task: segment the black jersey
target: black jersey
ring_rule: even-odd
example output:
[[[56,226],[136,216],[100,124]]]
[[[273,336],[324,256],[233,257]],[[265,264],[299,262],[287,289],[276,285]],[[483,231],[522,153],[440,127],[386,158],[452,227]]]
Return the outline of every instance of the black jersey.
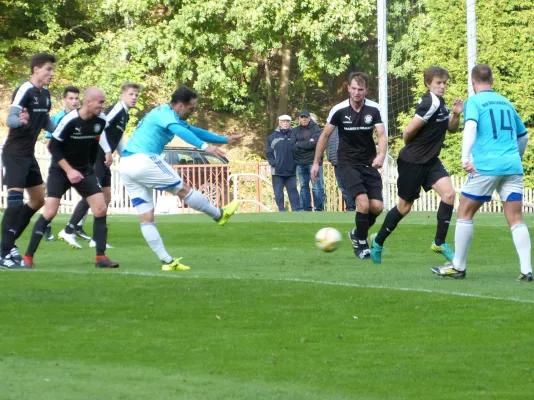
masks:
[[[104,112],[106,115],[108,126],[106,129],[106,137],[112,152],[115,151],[122,138],[129,120],[129,113],[127,107],[121,102],[119,102],[114,105],[107,108]]]
[[[334,106],[330,112],[327,122],[338,127],[339,142],[338,151],[338,165],[371,165],[373,160],[377,155],[375,142],[373,138],[373,131],[377,125],[383,125],[378,104],[365,98],[364,104],[358,113],[351,105],[349,98],[345,101]]]
[[[45,87],[39,89],[28,81],[23,84],[14,91],[12,98],[12,107],[19,107],[21,110],[26,108],[29,114],[29,119],[28,123],[17,128],[10,128],[6,142],[5,141],[4,151],[9,151],[21,156],[33,155],[35,146],[38,136],[49,120],[49,114],[51,107],[51,102],[49,90]]]
[[[449,121],[449,110],[446,105],[443,97],[435,95],[428,90],[418,103],[416,108],[415,117],[422,119],[426,123],[412,140],[399,152],[399,157],[408,162],[418,164],[424,164],[439,156],[442,147],[444,142]]]
[[[80,117],[77,108],[66,115],[61,121],[54,132],[52,140],[57,140],[63,157],[73,168],[83,172],[92,172],[99,146],[99,139],[106,126],[106,117],[103,113],[88,120],[85,120]],[[57,161],[53,155],[53,162],[57,164]]]

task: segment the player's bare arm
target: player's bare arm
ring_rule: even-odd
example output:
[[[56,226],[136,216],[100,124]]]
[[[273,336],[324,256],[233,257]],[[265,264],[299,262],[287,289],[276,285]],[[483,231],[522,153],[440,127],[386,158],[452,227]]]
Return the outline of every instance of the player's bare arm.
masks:
[[[426,123],[423,119],[416,115],[413,118],[406,128],[403,134],[403,139],[405,143],[406,144],[410,143],[416,136]]]
[[[463,111],[463,107],[464,101],[460,98],[456,98],[453,102],[451,109],[452,113],[449,118],[449,121],[447,130],[450,132],[457,132],[459,127],[460,117],[460,116]]]
[[[327,123],[321,134],[317,143],[315,153],[313,165],[311,171],[311,176],[312,180],[317,181],[317,176],[319,169],[319,163],[323,156],[325,150],[327,146],[329,136],[334,132],[335,126],[329,123]]]
[[[375,126],[378,138],[378,152],[379,152],[375,158],[372,163],[372,168],[378,169],[382,167],[385,161],[386,154],[387,150],[387,139],[384,125],[380,124]]]
[[[232,144],[236,143],[242,139],[245,135],[243,134],[236,134],[228,136],[228,144]]]

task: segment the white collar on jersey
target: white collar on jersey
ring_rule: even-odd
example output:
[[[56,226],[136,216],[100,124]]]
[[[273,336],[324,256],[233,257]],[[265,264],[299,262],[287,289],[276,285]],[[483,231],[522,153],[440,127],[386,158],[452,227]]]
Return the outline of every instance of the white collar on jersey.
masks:
[[[121,100],[120,103],[121,103],[123,107],[127,114],[128,113],[129,115],[129,109],[125,103]]]

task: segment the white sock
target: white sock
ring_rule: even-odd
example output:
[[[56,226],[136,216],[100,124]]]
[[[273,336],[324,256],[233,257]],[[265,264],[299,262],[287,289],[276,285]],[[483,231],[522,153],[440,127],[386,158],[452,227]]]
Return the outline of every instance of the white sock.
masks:
[[[452,262],[456,270],[461,271],[465,271],[467,258],[470,245],[472,239],[474,234],[474,225],[472,220],[456,220],[455,237],[455,256]]]
[[[147,243],[152,250],[158,257],[162,261],[166,263],[170,263],[173,259],[167,252],[164,246],[163,241],[155,225],[155,223],[151,222],[141,223],[141,230],[144,237]]]
[[[186,204],[196,210],[204,213],[210,216],[215,219],[219,219],[221,216],[221,210],[213,205],[200,193],[192,189],[183,199]]]
[[[525,274],[525,275],[532,272],[531,259],[531,241],[528,229],[524,223],[520,223],[512,227],[511,230],[516,250],[519,256],[520,262],[521,273]]]

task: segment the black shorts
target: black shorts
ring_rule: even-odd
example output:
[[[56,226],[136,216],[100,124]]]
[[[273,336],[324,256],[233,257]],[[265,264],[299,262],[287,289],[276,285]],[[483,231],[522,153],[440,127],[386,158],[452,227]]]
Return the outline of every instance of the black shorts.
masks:
[[[367,194],[368,198],[383,201],[382,192],[382,181],[381,176],[378,170],[370,166],[360,165],[346,166],[348,165],[338,166],[343,182],[347,190],[347,194],[353,198],[355,198],[361,194]]]
[[[43,183],[41,172],[37,161],[34,155],[24,156],[20,156],[8,151],[2,151],[2,161],[4,168],[4,183],[8,189],[15,188],[28,188],[40,185]]]
[[[95,164],[95,175],[101,187],[111,187],[111,172],[110,168],[105,165],[103,160],[97,159],[96,163]]]
[[[425,164],[416,164],[405,161],[400,158],[397,160],[398,172],[399,173],[397,182],[398,196],[407,202],[413,202],[420,197],[421,188],[428,192],[437,181],[444,177],[450,176],[438,157]]]
[[[74,187],[77,192],[84,198],[86,198],[97,193],[101,193],[102,192],[94,172],[88,173],[81,181],[76,184],[72,184],[69,180],[65,171],[60,166],[52,165],[49,170],[49,174],[47,180],[47,196],[54,198],[62,198],[69,188]]]

